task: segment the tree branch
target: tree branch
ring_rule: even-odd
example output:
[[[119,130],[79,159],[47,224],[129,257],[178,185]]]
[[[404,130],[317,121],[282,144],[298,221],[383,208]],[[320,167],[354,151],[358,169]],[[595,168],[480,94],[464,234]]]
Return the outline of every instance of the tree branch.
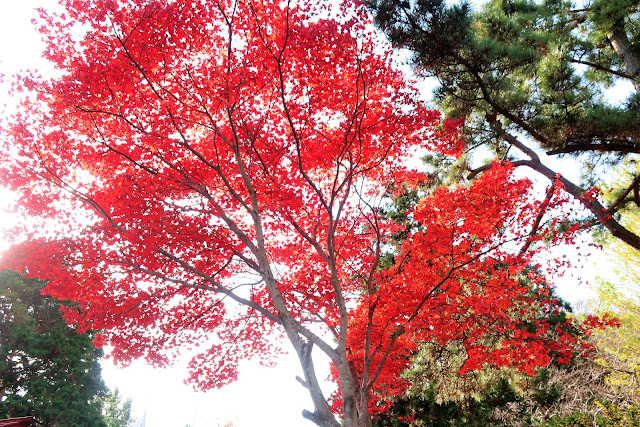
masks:
[[[640,250],[640,237],[618,223],[604,207],[599,201],[592,197],[586,198],[583,196],[584,190],[559,173],[556,172],[543,164],[536,153],[516,138],[505,131],[499,126],[495,126],[494,129],[500,137],[531,157],[531,160],[521,160],[513,162],[514,166],[527,166],[551,180],[560,182],[565,190],[580,202],[597,217],[601,224],[607,228],[613,235],[636,249]],[[472,171],[471,176],[491,168],[491,164]]]
[[[552,150],[546,152],[547,155],[553,155],[586,151],[614,152],[627,153],[640,153],[640,147],[633,145],[611,143],[613,144],[599,144],[595,143],[593,144],[587,143],[589,144],[576,144],[568,145],[564,147]]]

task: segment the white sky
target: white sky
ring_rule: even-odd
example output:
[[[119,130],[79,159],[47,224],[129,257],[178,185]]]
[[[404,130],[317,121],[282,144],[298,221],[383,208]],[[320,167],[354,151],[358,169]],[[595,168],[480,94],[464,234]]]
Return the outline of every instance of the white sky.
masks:
[[[184,370],[179,367],[165,370],[152,369],[140,361],[125,369],[120,369],[107,360],[103,365],[103,377],[110,388],[118,387],[124,396],[132,396],[134,416],[140,418],[146,410],[146,426],[151,427],[183,427],[188,424],[192,427],[217,427],[231,421],[238,427],[299,427],[313,425],[300,416],[302,409],[313,410],[308,394],[295,380],[295,375],[301,375],[297,358],[293,354],[283,357],[277,368],[264,368],[247,363],[241,366],[239,382],[226,388],[205,393],[192,391],[190,387],[183,384]],[[55,5],[55,0],[0,0],[0,73],[10,74],[26,68],[42,69],[47,66],[39,58],[41,47],[39,35],[34,32],[30,21],[36,15],[34,8],[45,5]],[[576,287],[578,273],[569,273],[560,293],[571,300],[579,298],[587,292],[586,286]],[[325,378],[328,373],[327,363],[319,363],[320,378]],[[10,102],[4,90],[0,86],[0,106]],[[11,197],[5,192],[0,191],[0,206],[5,205]],[[580,275],[589,277],[592,273],[583,270]],[[0,216],[0,225],[10,218]],[[3,241],[0,236],[0,249]]]

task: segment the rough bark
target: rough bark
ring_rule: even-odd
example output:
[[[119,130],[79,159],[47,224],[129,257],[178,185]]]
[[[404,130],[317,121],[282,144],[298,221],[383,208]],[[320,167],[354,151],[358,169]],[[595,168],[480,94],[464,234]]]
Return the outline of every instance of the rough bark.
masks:
[[[616,25],[613,30],[607,32],[607,36],[613,48],[620,58],[625,68],[628,75],[631,76],[636,91],[640,91],[640,52],[632,46],[622,25]]]

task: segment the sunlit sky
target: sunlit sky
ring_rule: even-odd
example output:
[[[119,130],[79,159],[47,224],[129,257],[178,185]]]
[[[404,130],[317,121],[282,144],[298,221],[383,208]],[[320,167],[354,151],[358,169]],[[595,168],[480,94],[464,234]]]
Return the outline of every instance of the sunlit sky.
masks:
[[[124,396],[130,396],[133,400],[133,416],[140,419],[146,411],[146,427],[183,427],[188,424],[193,427],[223,426],[228,422],[233,422],[235,426],[298,427],[312,424],[301,417],[301,409],[313,410],[308,394],[294,378],[301,374],[296,355],[292,354],[282,358],[276,368],[264,368],[248,362],[241,365],[239,382],[223,389],[207,392],[195,392],[182,383],[186,373],[183,367],[178,366],[172,369],[152,369],[140,361],[125,369],[117,368],[107,359],[103,364],[103,378],[110,388],[118,387]],[[47,65],[40,60],[41,43],[30,22],[36,15],[35,8],[55,4],[54,0],[2,0],[0,17],[0,73],[11,74],[23,69],[46,69]],[[570,285],[578,283],[577,277],[569,274],[564,282],[562,294],[571,299],[579,298],[586,291],[584,286],[577,288]],[[0,106],[7,104],[7,110],[12,107],[4,89],[0,86]],[[0,192],[0,206],[4,205],[10,197],[7,193]],[[0,212],[0,225],[9,218]],[[320,370],[320,377],[326,377],[327,371]],[[323,360],[321,368],[329,365]]]

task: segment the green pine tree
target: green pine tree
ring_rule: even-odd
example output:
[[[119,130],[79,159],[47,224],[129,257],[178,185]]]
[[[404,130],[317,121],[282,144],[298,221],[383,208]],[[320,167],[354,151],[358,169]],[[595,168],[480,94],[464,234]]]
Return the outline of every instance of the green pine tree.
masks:
[[[482,160],[502,159],[511,161],[519,167],[528,167],[551,181],[559,180],[567,192],[583,202],[590,217],[572,217],[585,225],[596,224],[636,249],[640,249],[640,235],[620,222],[620,214],[631,205],[622,202],[631,196],[632,204],[640,205],[640,175],[631,176],[622,186],[623,199],[608,201],[591,197],[588,191],[601,182],[602,178],[619,163],[640,150],[640,96],[637,91],[640,84],[640,0],[590,0],[585,6],[565,0],[490,0],[476,12],[466,4],[454,4],[440,0],[369,0],[377,23],[396,46],[406,48],[413,53],[412,63],[417,73],[435,77],[441,83],[435,94],[438,105],[452,118],[464,118],[467,169],[471,178],[490,167],[489,163],[482,164]],[[572,157],[571,165],[577,162],[583,174],[582,182],[574,182],[562,176],[565,166],[549,167],[541,151],[562,161],[567,155]],[[625,95],[622,100],[612,100],[610,90],[614,85]]]
[[[91,335],[78,333],[63,320],[59,302],[40,293],[45,284],[36,280],[23,278],[15,272],[5,270],[0,273],[0,418],[33,416],[38,427],[105,426],[102,411],[101,397],[105,394],[106,388],[101,378],[100,360],[103,352],[93,346]]]

